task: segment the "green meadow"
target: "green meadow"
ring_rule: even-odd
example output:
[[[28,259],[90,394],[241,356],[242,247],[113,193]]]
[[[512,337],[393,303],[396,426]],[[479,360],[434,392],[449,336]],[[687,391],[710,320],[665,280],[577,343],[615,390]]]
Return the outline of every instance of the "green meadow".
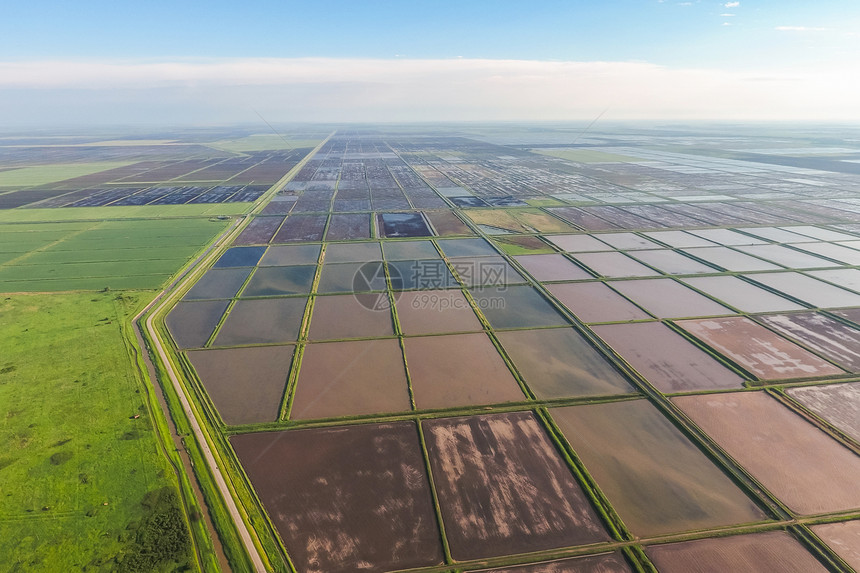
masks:
[[[0,457],[0,571],[169,571],[193,564],[193,552],[173,470],[160,451],[147,406],[144,382],[130,348],[129,320],[149,296],[109,293],[14,295],[0,299],[0,340],[4,340],[0,363],[0,440],[5,445]]]

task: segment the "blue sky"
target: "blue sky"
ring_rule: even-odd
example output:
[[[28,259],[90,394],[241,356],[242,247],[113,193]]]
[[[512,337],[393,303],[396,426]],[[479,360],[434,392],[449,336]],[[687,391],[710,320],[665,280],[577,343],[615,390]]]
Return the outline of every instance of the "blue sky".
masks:
[[[450,63],[450,75],[465,68],[456,61],[532,61],[535,78],[549,78],[546,90],[572,89],[586,80],[565,68],[569,84],[560,85],[553,63],[608,64],[621,74],[621,64],[640,63],[639,71],[663,74],[649,78],[631,72],[631,90],[648,81],[683,86],[693,72],[708,71],[724,95],[749,87],[752,101],[763,103],[761,86],[751,86],[750,81],[776,81],[784,91],[789,79],[818,82],[826,94],[825,83],[857,74],[857,55],[860,51],[860,2],[849,0],[814,2],[791,0],[729,0],[507,1],[343,1],[169,2],[37,1],[4,3],[0,29],[0,103],[24,105],[37,90],[46,113],[64,97],[115,98],[115,107],[122,108],[122,96],[145,101],[142,89],[162,88],[160,113],[164,113],[164,97],[194,99],[193,92],[219,85],[212,76],[222,73],[227,92],[237,93],[237,83],[247,87],[240,99],[260,98],[260,105],[275,105],[271,78],[280,78],[280,86],[294,92],[290,105],[303,105],[295,93],[317,100],[305,102],[318,108],[321,95],[334,101],[349,90],[342,85],[332,89],[333,78],[294,77],[290,61],[324,60],[320,67],[368,96],[356,120],[369,119],[370,85],[397,86],[377,95],[377,112],[402,103],[401,120],[409,117],[407,102],[421,88],[416,78],[406,87],[379,69],[378,63],[425,61],[412,66],[392,66],[391,71],[425,70],[427,61]],[[611,102],[624,118],[671,113],[680,102],[631,102]],[[455,98],[438,106],[413,106],[415,119],[453,119],[468,114],[477,104],[466,102],[458,116]],[[588,105],[566,109],[554,100],[559,118],[591,115],[593,102],[624,83],[614,80],[588,98]],[[515,73],[492,64],[483,72],[488,81],[528,77],[521,65]],[[426,76],[423,89],[451,79],[434,65]],[[529,107],[548,104],[537,99],[522,102],[505,117],[527,116]],[[355,75],[354,61],[366,63],[372,71],[367,82]],[[181,81],[167,69],[174,64],[186,66],[183,75],[200,81]],[[348,103],[341,100],[331,119],[349,117]],[[676,116],[708,115],[708,107],[694,106]],[[76,66],[83,70],[79,82],[65,73]],[[280,67],[257,66],[262,59],[280,62]],[[796,105],[785,116],[800,117],[804,110]],[[715,104],[713,117],[732,115]],[[589,85],[602,73],[590,68]],[[201,107],[229,104],[209,99]],[[162,66],[160,75],[142,64]],[[835,114],[847,114],[840,99]],[[327,117],[320,108],[314,119]],[[402,102],[390,97],[400,91]],[[226,76],[223,65],[233,62]],[[830,73],[827,80],[814,74]],[[821,94],[809,94],[811,103]],[[754,117],[759,108],[745,112]],[[266,85],[252,91],[250,85]]]

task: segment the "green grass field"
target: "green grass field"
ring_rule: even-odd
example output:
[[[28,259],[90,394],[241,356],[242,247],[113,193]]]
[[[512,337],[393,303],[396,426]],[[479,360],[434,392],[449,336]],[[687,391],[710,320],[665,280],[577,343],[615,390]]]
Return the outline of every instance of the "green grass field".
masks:
[[[200,218],[188,219],[125,220],[82,223],[57,223],[5,225],[0,233],[0,292],[49,292],[79,290],[157,289],[175,273],[195,254],[226,228],[227,221]]]
[[[4,445],[0,458],[0,571],[106,571],[123,570],[156,571],[175,570],[193,559],[185,519],[181,510],[173,471],[158,450],[156,438],[145,403],[142,380],[130,353],[123,327],[144,301],[135,294],[79,293],[59,295],[14,295],[0,300],[0,340],[4,341],[0,362],[0,439]]]
[[[91,174],[128,165],[132,163],[128,161],[106,161],[102,162],[43,165],[24,167],[0,172],[0,187],[28,187],[46,184]]]
[[[162,205],[115,207],[90,207],[31,209],[24,208],[0,210],[0,223],[24,223],[78,221],[99,221],[109,219],[139,219],[174,218],[227,216],[244,214],[250,210],[252,203],[222,203],[212,204]]]

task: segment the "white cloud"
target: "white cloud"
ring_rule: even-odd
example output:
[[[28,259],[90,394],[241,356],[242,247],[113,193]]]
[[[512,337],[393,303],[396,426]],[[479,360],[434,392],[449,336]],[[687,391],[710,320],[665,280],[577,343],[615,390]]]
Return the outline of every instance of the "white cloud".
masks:
[[[94,62],[90,61],[0,62],[0,124],[70,121],[112,123],[136,120],[143,122],[218,122],[255,121],[255,109],[271,121],[558,120],[590,118],[609,105],[613,119],[860,119],[856,102],[860,97],[860,74],[853,70],[746,73],[737,71],[697,69],[674,69],[643,62],[565,62],[455,58],[442,60],[309,58],[305,59],[241,59],[158,62]]]
[[[738,1],[729,1],[724,4],[724,7],[729,8],[734,8],[740,6],[740,2]]]
[[[799,32],[822,31],[827,31],[829,28],[819,27],[795,26],[777,26],[774,30],[780,31]]]

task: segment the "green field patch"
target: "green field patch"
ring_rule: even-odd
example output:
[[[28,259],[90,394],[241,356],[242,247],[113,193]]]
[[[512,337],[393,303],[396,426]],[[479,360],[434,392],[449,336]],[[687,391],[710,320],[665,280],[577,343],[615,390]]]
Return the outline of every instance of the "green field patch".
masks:
[[[555,252],[551,247],[536,237],[524,236],[495,237],[491,240],[504,252],[511,255],[536,254],[542,254]]]
[[[42,185],[91,174],[129,165],[134,162],[126,161],[107,161],[103,162],[62,164],[31,166],[0,172],[0,186],[20,186],[25,187]]]
[[[93,222],[61,222],[59,223],[18,224],[5,224],[0,227],[0,241],[2,241],[8,236],[16,236],[20,234],[25,234],[36,235],[40,233],[58,233],[74,231],[86,229],[94,226]]]
[[[136,366],[128,352],[121,327],[143,302],[132,295],[86,293],[65,295],[18,295],[0,299],[0,340],[4,341],[0,364],[0,401],[3,405],[0,439],[4,445],[0,458],[0,571],[146,570],[151,571],[178,570],[191,561],[189,537],[169,465],[158,452],[156,438],[147,411]]]
[[[22,265],[81,263],[101,261],[130,261],[183,260],[191,257],[200,248],[196,246],[184,246],[180,247],[128,248],[77,250],[58,250],[50,249],[36,253],[16,263]]]
[[[63,237],[36,237],[28,236],[22,237],[16,241],[11,240],[7,241],[0,240],[0,253],[15,253],[22,254],[42,248],[51,244]]]
[[[245,214],[250,208],[253,203],[222,203],[218,204],[158,205],[106,207],[76,207],[41,209],[14,209],[0,210],[0,223],[13,222],[39,222],[82,221],[112,219],[178,218],[187,217],[211,217],[223,215],[227,216]]]
[[[49,279],[19,280],[0,281],[0,293],[40,293],[78,291],[102,291],[108,289],[113,291],[128,290],[158,290],[164,285],[170,275],[129,275],[125,276]]]
[[[530,198],[524,199],[524,202],[531,206],[536,207],[547,207],[562,206],[567,204],[555,198],[550,198]]]
[[[641,158],[605,152],[592,149],[576,148],[548,148],[544,149],[532,149],[531,151],[538,154],[556,157],[580,163],[597,163],[620,162],[635,162],[642,161]]]
[[[569,232],[576,229],[558,219],[538,209],[470,209],[463,212],[477,224],[490,226],[507,230],[514,233],[557,232]]]
[[[162,275],[168,275],[178,270],[177,260],[133,261],[105,261],[59,264],[37,264],[39,253],[28,258],[32,264],[23,264],[7,265],[0,269],[0,282],[10,280],[31,280],[100,277],[114,277],[157,274]]]

